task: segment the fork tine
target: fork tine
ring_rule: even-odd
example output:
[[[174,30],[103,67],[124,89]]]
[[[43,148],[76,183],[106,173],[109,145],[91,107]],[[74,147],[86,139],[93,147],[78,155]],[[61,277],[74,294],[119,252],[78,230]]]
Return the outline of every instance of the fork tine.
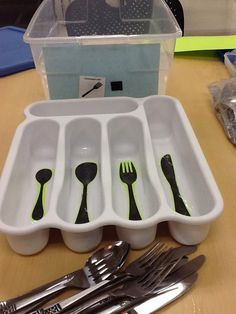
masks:
[[[148,260],[143,263],[150,267],[146,267],[148,268],[152,267],[154,264],[158,266],[158,265],[162,265],[162,260],[163,260],[165,255],[167,251],[165,251],[166,247],[163,247],[162,249],[155,254],[154,254],[148,258]]]
[[[126,161],[124,162],[125,168],[125,173],[128,173],[129,172],[128,167],[128,162]]]
[[[166,258],[163,262],[163,267],[161,271],[156,268],[156,265],[153,265],[141,279],[140,277],[139,283],[146,289],[150,292],[157,288],[157,287],[166,277],[171,271],[178,261],[177,259],[173,265],[173,262],[171,260],[171,254],[166,254]]]
[[[133,170],[131,171],[135,171],[136,170],[133,162],[131,160],[130,164],[131,162],[131,166]]]
[[[129,172],[133,172],[134,170],[133,171],[133,166],[132,161],[130,161],[128,162],[129,166]]]
[[[166,259],[168,262],[168,258],[171,254],[172,257],[172,248],[168,248],[167,250],[163,252],[163,253],[158,259],[156,265],[155,263],[155,267],[159,269],[160,267],[161,269],[161,265],[162,267],[164,262],[165,264]]]
[[[129,162],[127,159],[126,163],[126,167],[127,173],[130,173]]]
[[[121,160],[119,169],[120,175],[123,171],[123,162]]]
[[[124,171],[124,163],[122,162],[120,162],[120,170],[119,168],[120,173],[123,173]]]
[[[163,281],[169,274],[178,263],[181,259],[181,257],[178,258],[173,261],[173,252],[171,251],[165,255],[167,255],[166,261],[165,259],[164,264],[164,266],[162,262],[162,270],[158,269],[156,269],[154,273],[157,275],[159,275],[159,283]]]
[[[156,272],[159,272],[161,274],[164,270],[165,272],[165,267],[168,266],[173,267],[170,269],[171,271],[182,258],[181,256],[177,258],[175,258],[175,254],[173,250],[174,249],[170,249],[164,254],[163,255],[162,259],[160,258],[157,262],[155,266],[156,268]]]
[[[126,166],[125,162],[122,162],[122,172],[125,173],[126,171]]]
[[[163,247],[161,249],[157,250],[147,257],[143,259],[140,263],[142,267],[144,267],[148,268],[152,267],[153,264],[158,262],[161,258],[161,260],[163,259],[162,255],[165,254],[166,251],[164,250],[167,248]]]
[[[159,241],[151,248],[151,249],[146,252],[141,256],[138,258],[139,262],[149,261],[147,260],[151,258],[154,256],[157,256],[155,255],[159,253],[157,252],[163,252],[164,248],[165,250],[166,245],[163,243]]]
[[[150,265],[151,272],[148,271],[146,274],[147,275],[155,274],[156,273],[161,274],[165,269],[165,267],[171,263],[173,264],[172,257],[172,249],[170,249],[166,251],[154,261],[153,261],[152,265]],[[145,278],[145,274],[144,276],[141,278]]]
[[[129,161],[125,161],[126,173],[129,173]]]

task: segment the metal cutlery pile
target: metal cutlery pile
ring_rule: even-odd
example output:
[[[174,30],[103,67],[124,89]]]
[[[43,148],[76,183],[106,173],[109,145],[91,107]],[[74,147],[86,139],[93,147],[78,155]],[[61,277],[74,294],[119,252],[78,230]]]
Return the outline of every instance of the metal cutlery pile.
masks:
[[[0,302],[0,314],[17,313],[29,313],[33,314],[54,313],[82,314],[97,313],[109,314],[113,313],[144,314],[152,313],[179,297],[189,290],[197,279],[197,271],[201,267],[205,260],[204,256],[200,255],[190,261],[187,256],[197,250],[197,246],[182,246],[175,248],[171,248],[161,242],[157,242],[154,246],[138,258],[132,262],[125,268],[121,270],[127,259],[130,247],[128,243],[121,241],[117,241],[95,252],[87,261],[84,267],[72,273],[66,275],[19,297],[5,301]],[[74,288],[83,289],[82,291],[70,297],[44,307],[42,306],[68,288]]]

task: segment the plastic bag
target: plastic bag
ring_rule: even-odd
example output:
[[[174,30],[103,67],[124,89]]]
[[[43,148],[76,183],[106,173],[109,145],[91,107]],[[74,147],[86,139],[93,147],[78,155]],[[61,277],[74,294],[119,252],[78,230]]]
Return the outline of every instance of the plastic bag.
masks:
[[[215,82],[209,85],[208,88],[212,96],[214,109],[217,117],[221,123],[229,140],[236,146],[236,78],[232,78],[232,79]]]

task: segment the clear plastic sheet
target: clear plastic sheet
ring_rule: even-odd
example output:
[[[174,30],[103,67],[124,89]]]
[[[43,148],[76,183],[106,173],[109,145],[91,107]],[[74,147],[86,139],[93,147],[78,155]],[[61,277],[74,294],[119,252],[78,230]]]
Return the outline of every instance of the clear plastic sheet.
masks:
[[[215,111],[217,117],[221,123],[229,140],[236,146],[236,77],[228,80],[224,80],[210,84],[208,87],[210,93],[211,93],[213,100],[213,104]]]

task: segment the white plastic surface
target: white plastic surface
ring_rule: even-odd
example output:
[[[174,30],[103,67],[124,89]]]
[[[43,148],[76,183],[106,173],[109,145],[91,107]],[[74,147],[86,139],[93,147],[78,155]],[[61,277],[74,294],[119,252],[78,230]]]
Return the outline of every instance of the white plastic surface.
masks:
[[[23,254],[33,254],[43,249],[47,244],[50,228],[60,228],[66,246],[75,251],[82,252],[89,251],[98,245],[102,239],[103,227],[107,225],[115,225],[118,237],[130,243],[132,248],[142,249],[155,239],[158,222],[168,221],[172,236],[182,244],[197,244],[206,238],[211,223],[219,216],[223,209],[223,202],[219,191],[188,120],[181,105],[176,99],[165,96],[151,96],[146,98],[138,99],[128,97],[79,100],[66,100],[44,101],[32,104],[25,111],[26,119],[17,129],[1,176],[0,195],[0,229],[7,237],[11,247],[17,252]],[[98,171],[95,178],[88,186],[88,194],[87,203],[90,222],[81,224],[75,224],[75,219],[79,209],[82,191],[82,185],[75,176],[75,166],[87,161],[96,162]],[[134,161],[137,172],[137,179],[134,185],[135,198],[143,220],[133,221],[128,219],[129,206],[127,189],[119,177],[119,163],[126,160]],[[173,161],[179,189],[191,213],[190,217],[176,213],[170,187],[163,174],[160,165],[160,158],[166,154],[171,154]],[[54,170],[52,178],[47,184],[45,195],[45,214],[42,219],[35,221],[31,217],[37,191],[35,175],[38,170],[46,167]]]

